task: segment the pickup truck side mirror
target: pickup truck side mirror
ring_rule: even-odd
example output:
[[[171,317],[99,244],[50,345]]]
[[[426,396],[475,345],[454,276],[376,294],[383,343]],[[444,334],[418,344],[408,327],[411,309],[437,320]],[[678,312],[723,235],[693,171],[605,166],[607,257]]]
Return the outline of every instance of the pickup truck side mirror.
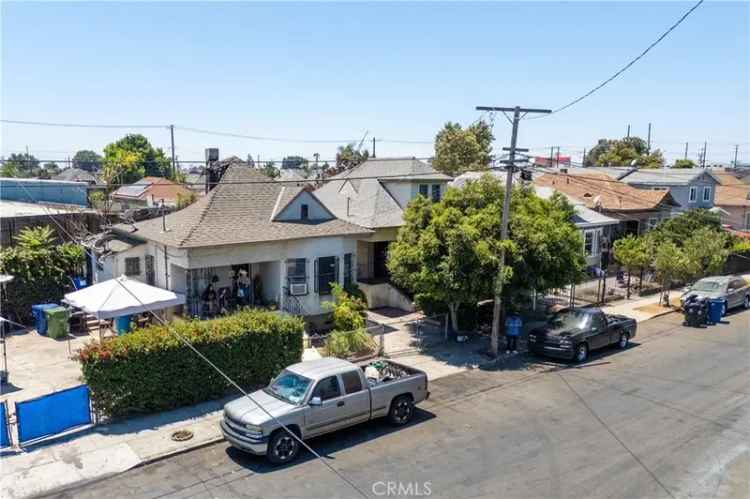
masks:
[[[310,399],[309,404],[311,406],[321,406],[322,404],[322,402],[321,397],[317,396],[315,396]]]
[[[729,287],[727,290],[728,293],[732,293],[736,291],[735,290],[733,287]]]

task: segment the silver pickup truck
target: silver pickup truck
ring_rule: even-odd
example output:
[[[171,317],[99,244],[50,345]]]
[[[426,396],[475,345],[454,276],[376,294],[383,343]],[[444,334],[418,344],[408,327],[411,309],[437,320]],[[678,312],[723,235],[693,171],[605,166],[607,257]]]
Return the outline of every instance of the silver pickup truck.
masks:
[[[283,464],[294,460],[300,452],[300,443],[285,430],[282,425],[302,439],[306,439],[376,418],[385,417],[393,424],[399,426],[409,422],[414,412],[414,405],[429,397],[427,376],[425,372],[386,360],[379,360],[362,365],[357,365],[337,358],[325,358],[295,364],[286,368],[265,388],[250,395],[265,411],[245,396],[228,403],[224,406],[224,416],[220,424],[225,439],[234,447],[258,455],[265,455],[274,464]]]

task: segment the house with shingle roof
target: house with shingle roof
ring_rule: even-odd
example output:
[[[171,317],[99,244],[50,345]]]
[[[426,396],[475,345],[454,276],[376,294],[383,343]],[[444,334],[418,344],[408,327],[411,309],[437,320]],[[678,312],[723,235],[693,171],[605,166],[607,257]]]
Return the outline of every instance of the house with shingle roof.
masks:
[[[657,169],[638,169],[620,178],[625,183],[636,188],[646,190],[656,190],[669,191],[673,199],[678,205],[677,211],[685,211],[698,208],[709,209],[713,208],[714,204],[715,189],[719,182],[710,169],[702,168],[690,168],[686,169],[674,168],[659,168]]]
[[[123,209],[134,208],[152,207],[161,205],[162,203],[167,206],[177,206],[179,198],[183,197],[187,198],[191,196],[191,191],[184,186],[167,178],[157,177],[145,177],[129,185],[124,185],[118,188],[112,195],[113,200],[120,204]]]
[[[118,260],[109,264],[111,268],[132,278],[170,290],[186,294],[187,302],[183,313],[188,316],[206,316],[237,305],[275,304],[282,310],[299,315],[312,316],[324,313],[322,303],[331,299],[331,282],[350,283],[356,279],[357,239],[371,235],[372,231],[336,217],[309,188],[277,182],[241,161],[235,161],[227,167],[218,183],[203,197],[187,207],[159,218],[113,227],[113,232],[127,240],[128,248],[109,257]]]
[[[654,227],[662,220],[670,217],[673,210],[679,206],[672,197],[669,190],[649,190],[636,188],[602,173],[591,172],[585,175],[576,175],[560,173],[547,173],[533,180],[535,186],[549,187],[583,203],[588,208],[620,221],[612,240],[623,234],[640,234]]]
[[[735,172],[723,171],[714,171],[713,174],[718,180],[720,185],[716,187],[714,204],[720,215],[722,224],[736,231],[750,232],[750,184],[745,183]]]
[[[357,247],[358,280],[360,287],[367,297],[371,307],[392,306],[404,309],[412,309],[414,305],[389,283],[389,275],[386,266],[388,244],[396,239],[398,228],[403,225],[403,213],[408,203],[418,195],[437,201],[441,199],[452,178],[435,170],[427,163],[412,157],[402,158],[371,158],[356,167],[338,174],[328,179],[314,192],[330,211],[343,220],[370,229],[372,233],[359,237]]]

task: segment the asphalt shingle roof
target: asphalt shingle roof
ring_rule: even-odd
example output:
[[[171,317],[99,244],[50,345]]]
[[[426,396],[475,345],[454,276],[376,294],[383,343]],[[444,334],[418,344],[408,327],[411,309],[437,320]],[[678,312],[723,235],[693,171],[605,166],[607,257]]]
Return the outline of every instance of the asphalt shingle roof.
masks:
[[[352,169],[338,174],[315,191],[318,198],[337,216],[348,221],[371,229],[391,227],[403,226],[403,209],[385,186],[384,182],[397,181],[408,181],[412,182],[429,181],[447,182],[452,178],[436,171],[428,164],[414,158],[387,158],[383,159],[371,159]]]
[[[703,175],[707,175],[717,181],[719,180],[712,175],[711,171],[703,168],[678,169],[668,168],[661,168],[657,169],[641,169],[633,172],[623,178],[622,181],[629,184],[660,185],[687,185],[693,182]]]
[[[53,180],[73,181],[93,183],[96,184],[101,182],[97,179],[94,175],[87,171],[77,168],[68,168],[63,170],[58,174],[53,177]]]
[[[272,218],[302,189],[284,188],[283,184],[274,181],[257,170],[244,165],[233,164],[226,171],[221,181],[213,190],[190,206],[166,216],[166,232],[162,231],[162,219],[158,218],[134,224],[135,232],[130,225],[117,225],[117,230],[129,233],[139,238],[151,240],[174,247],[189,248],[286,240],[314,237],[362,235],[371,233],[367,229],[338,219],[298,221],[276,221]]]

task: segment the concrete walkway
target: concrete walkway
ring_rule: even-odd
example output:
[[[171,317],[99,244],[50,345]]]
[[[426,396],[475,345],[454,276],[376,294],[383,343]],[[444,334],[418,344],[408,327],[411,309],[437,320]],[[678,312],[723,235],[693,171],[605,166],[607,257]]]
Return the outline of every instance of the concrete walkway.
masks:
[[[605,313],[612,314],[619,314],[634,318],[639,323],[653,318],[673,312],[678,310],[679,304],[679,298],[682,294],[682,290],[670,291],[669,300],[672,307],[666,307],[659,304],[660,292],[651,296],[619,302],[601,308]]]

